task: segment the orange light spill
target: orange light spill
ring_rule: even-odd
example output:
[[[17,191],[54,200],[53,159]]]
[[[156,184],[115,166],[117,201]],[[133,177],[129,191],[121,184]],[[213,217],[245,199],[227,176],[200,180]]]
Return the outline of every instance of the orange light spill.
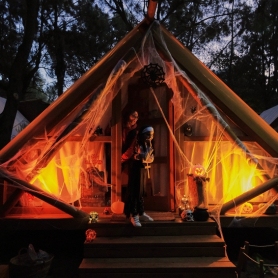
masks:
[[[244,152],[240,149],[236,147],[230,141],[214,142],[218,147],[213,149],[211,142],[185,142],[184,149],[187,156],[191,158],[192,166],[199,164],[203,165],[207,172],[207,176],[210,180],[204,184],[207,187],[208,203],[215,204],[220,204],[230,200],[259,185],[263,182],[263,172],[257,169],[255,164],[249,163]],[[265,201],[267,192],[253,199],[253,201]],[[186,178],[185,186],[187,186],[187,176]],[[192,174],[192,168],[188,170]]]
[[[80,198],[79,178],[81,169],[80,165],[81,163],[81,158],[71,159],[62,152],[64,151],[59,151],[56,155],[48,164],[45,168],[41,169],[40,173],[34,181],[34,184],[41,188],[43,190],[56,196],[57,198],[69,203],[74,201]]]

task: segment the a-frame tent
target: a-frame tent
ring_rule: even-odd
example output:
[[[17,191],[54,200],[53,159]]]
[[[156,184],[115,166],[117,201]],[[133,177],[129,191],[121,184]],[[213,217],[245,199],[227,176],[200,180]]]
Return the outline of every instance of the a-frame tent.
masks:
[[[278,150],[277,133],[256,113],[170,33],[153,18],[154,6],[152,6],[147,17],[129,33],[108,53],[33,121],[17,136],[0,151],[0,175],[14,190],[8,196],[2,186],[2,214],[6,215],[17,202],[25,191],[75,217],[83,217],[87,215],[82,209],[74,207],[72,203],[82,197],[83,191],[80,179],[85,164],[96,162],[95,152],[90,153],[90,160],[86,155],[92,149],[99,149],[100,145],[91,145],[98,142],[110,144],[109,157],[111,161],[110,180],[102,179],[103,187],[111,185],[111,204],[121,199],[121,116],[125,108],[130,105],[141,112],[144,122],[152,122],[155,126],[158,150],[157,167],[153,167],[153,179],[166,184],[163,188],[152,186],[154,198],[150,202],[162,207],[166,210],[175,210],[180,204],[182,196],[192,193],[190,175],[194,175],[194,165],[202,164],[210,178],[209,193],[212,204],[221,206],[224,214],[237,199],[237,206],[259,195],[266,194],[260,199],[267,204],[277,198],[275,194],[270,196],[265,192],[277,186],[276,169]],[[249,162],[243,167],[250,167],[248,177],[241,183],[242,174],[238,168],[238,163],[242,163],[242,159]],[[104,136],[97,136],[93,133],[100,125],[104,130],[108,125],[112,129]],[[151,84],[157,77],[161,77],[162,84]],[[53,176],[43,172],[50,166]],[[241,190],[226,190],[239,186]],[[236,175],[236,180],[229,177],[232,173]],[[149,83],[144,83],[141,79],[149,79]],[[55,189],[50,189],[53,182]],[[150,5],[156,5],[151,0]]]

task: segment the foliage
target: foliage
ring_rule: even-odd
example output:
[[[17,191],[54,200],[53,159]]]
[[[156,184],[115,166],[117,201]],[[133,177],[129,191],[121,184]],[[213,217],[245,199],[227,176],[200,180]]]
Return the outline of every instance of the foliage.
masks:
[[[253,10],[240,9],[241,21],[236,30],[240,34],[240,39],[234,40],[234,44],[233,49],[227,47],[222,53],[214,53],[215,61],[217,61],[217,66],[215,63],[216,72],[230,87],[256,111],[259,113],[277,104],[278,103],[277,86],[277,52],[278,2],[274,0],[269,1],[261,0]]]
[[[6,66],[9,67],[9,71],[4,75],[4,70],[2,76],[3,84],[3,88],[5,88],[7,97],[6,103],[3,111],[0,116],[0,146],[3,146],[10,141],[14,121],[17,111],[18,103],[31,80],[30,67],[29,59],[32,52],[32,48],[33,42],[36,36],[37,28],[37,21],[39,6],[39,0],[30,0],[28,1],[2,1],[3,8],[8,13],[3,15],[2,27],[8,35],[8,29],[5,30],[4,26],[7,22],[11,26],[12,32],[17,32],[17,29],[20,29],[18,33],[21,38],[16,53],[8,53],[12,59],[11,61],[6,60]],[[1,51],[9,48],[11,41],[3,47],[1,47]],[[14,18],[16,23],[12,24]],[[36,71],[32,72],[34,76]],[[3,36],[1,40],[5,40]],[[21,23],[21,25],[16,25]],[[24,31],[22,32],[22,27]]]
[[[17,108],[18,102],[22,99],[35,96],[51,102],[64,92],[75,81],[99,60],[128,32],[143,19],[147,12],[148,0],[32,0],[3,0],[0,4],[0,56],[0,95],[8,98],[7,107],[0,117],[0,133],[8,133]],[[245,101],[258,113],[278,103],[278,75],[277,71],[278,55],[277,45],[278,5],[278,0],[207,0],[159,0],[157,4],[156,17],[165,27],[221,78]],[[27,14],[36,15],[31,26]],[[0,147],[7,143],[7,139],[2,140],[0,134]]]

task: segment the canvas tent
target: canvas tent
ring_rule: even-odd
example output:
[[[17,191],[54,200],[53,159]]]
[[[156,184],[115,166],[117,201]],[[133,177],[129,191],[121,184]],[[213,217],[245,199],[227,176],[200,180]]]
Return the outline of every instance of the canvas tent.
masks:
[[[86,206],[106,206],[121,199],[121,118],[123,113],[129,106],[138,110],[141,123],[152,124],[155,130],[155,161],[151,169],[151,190],[146,203],[151,209],[164,210],[174,210],[181,205],[184,197],[188,195],[193,204],[197,168],[204,180],[203,185],[207,202],[216,216],[251,200],[264,203],[259,212],[263,212],[269,204],[277,199],[277,166],[278,148],[277,133],[168,31],[149,15],[129,33],[107,54],[43,112],[13,140],[0,151],[0,175],[16,190],[6,199],[2,210],[6,213],[25,190],[75,217],[84,217],[83,210]],[[98,127],[102,128],[103,134],[94,134]],[[78,203],[78,207],[72,207],[72,203]]]
[[[259,115],[271,126],[277,131],[278,131],[278,105],[275,106],[264,111]]]
[[[21,112],[17,111],[12,132],[11,139],[12,139],[21,131],[29,124],[29,121],[23,116]],[[3,110],[6,102],[6,99],[1,97],[0,98],[0,114]]]

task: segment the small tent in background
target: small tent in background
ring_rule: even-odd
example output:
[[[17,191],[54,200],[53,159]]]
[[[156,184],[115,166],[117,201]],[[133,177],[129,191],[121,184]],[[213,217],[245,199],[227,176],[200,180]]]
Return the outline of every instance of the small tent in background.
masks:
[[[18,110],[16,116],[13,128],[11,138],[12,139],[20,132],[29,124],[29,122]],[[6,99],[1,97],[0,98],[0,114],[3,110],[6,102]]]
[[[138,110],[140,125],[153,125],[155,132],[155,159],[151,169],[151,184],[145,203],[147,209],[165,211],[175,211],[189,197],[191,207],[198,206],[210,207],[210,212],[217,216],[237,207],[243,208],[243,213],[251,212],[250,206],[240,206],[249,200],[266,204],[258,213],[277,199],[277,166],[278,148],[277,133],[254,111],[157,21],[148,16],[121,40],[118,44],[25,128],[18,136],[0,151],[0,176],[12,184],[16,189],[3,205],[2,210],[6,215],[24,190],[75,217],[81,217],[93,206],[106,206],[121,199],[121,153],[122,135],[121,118],[128,107]],[[150,5],[156,5],[154,1],[149,1]],[[238,208],[235,213],[242,213]]]
[[[259,115],[271,126],[278,132],[278,105],[275,106],[264,111]]]

